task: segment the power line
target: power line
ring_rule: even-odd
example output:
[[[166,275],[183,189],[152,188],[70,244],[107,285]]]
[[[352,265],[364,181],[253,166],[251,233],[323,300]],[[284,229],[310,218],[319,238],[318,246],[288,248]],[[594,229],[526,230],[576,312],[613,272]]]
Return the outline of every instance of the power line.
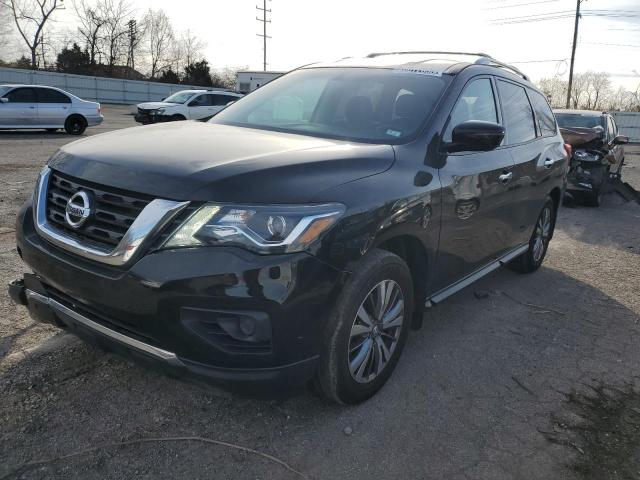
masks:
[[[518,61],[510,61],[504,63],[511,64],[520,64],[541,63],[562,62],[566,62],[567,58],[563,59],[558,59],[538,60]]]
[[[520,7],[534,5],[550,3],[554,3],[559,1],[561,0],[542,0],[540,1],[536,1],[532,2],[522,3],[511,5],[504,5],[492,7],[485,7],[484,10],[494,10]]]
[[[640,45],[625,44],[611,43],[590,42],[582,42],[583,44],[590,45],[611,46],[621,47],[640,48]]]

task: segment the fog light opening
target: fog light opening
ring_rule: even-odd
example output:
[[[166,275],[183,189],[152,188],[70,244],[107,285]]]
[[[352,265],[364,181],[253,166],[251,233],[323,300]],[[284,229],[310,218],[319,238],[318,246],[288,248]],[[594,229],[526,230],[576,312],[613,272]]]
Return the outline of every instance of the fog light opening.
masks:
[[[248,337],[254,335],[256,330],[256,324],[255,320],[249,317],[241,317],[239,321],[239,328],[242,334]]]

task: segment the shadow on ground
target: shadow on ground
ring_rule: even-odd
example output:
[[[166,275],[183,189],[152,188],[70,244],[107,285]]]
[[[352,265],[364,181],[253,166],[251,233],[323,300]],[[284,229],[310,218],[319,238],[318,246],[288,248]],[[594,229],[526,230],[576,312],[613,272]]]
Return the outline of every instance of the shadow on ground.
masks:
[[[583,385],[623,385],[634,380],[639,367],[637,315],[600,291],[549,267],[523,277],[505,269],[497,272],[428,312],[423,329],[412,333],[398,368],[387,386],[372,400],[355,407],[329,406],[309,393],[284,401],[260,401],[239,398],[211,387],[168,378],[77,342],[21,360],[1,372],[3,434],[0,449],[0,478],[171,478],[301,478],[270,459],[227,446],[206,444],[191,440],[112,445],[69,458],[59,458],[93,446],[157,437],[201,437],[252,448],[276,457],[311,478],[419,478],[423,479],[504,478],[595,478],[571,467],[580,453],[570,445],[550,442],[543,432],[551,431],[568,392]],[[47,462],[22,469],[23,464],[42,459]]]

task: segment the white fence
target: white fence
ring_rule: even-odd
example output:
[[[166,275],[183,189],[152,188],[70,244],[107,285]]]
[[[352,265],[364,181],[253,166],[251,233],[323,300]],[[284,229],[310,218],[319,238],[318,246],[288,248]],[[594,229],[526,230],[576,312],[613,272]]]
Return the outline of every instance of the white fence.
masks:
[[[57,87],[69,92],[83,99],[116,104],[134,104],[149,101],[158,101],[179,90],[205,88],[193,86],[130,80],[67,74],[44,71],[15,69],[0,67],[0,84],[23,84],[44,85]]]
[[[622,112],[612,112],[619,130],[620,134],[628,136],[633,143],[640,143],[640,113]]]

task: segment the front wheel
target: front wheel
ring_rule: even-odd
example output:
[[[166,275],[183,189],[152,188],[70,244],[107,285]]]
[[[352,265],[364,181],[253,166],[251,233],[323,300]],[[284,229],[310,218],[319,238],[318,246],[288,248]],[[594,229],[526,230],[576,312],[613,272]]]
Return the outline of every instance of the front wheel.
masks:
[[[508,264],[510,268],[521,273],[530,273],[535,271],[540,267],[544,260],[555,226],[556,209],[553,200],[548,196],[536,222],[534,230],[530,240],[528,250]]]
[[[375,249],[363,258],[342,292],[329,319],[315,385],[325,398],[341,404],[354,404],[365,400],[375,394],[389,378],[397,363],[405,343],[410,327],[413,309],[413,286],[410,272],[405,262],[399,257],[387,251]]]
[[[588,206],[594,207],[598,207],[602,204],[603,198],[602,188],[598,188],[593,191],[589,193],[584,202]]]

